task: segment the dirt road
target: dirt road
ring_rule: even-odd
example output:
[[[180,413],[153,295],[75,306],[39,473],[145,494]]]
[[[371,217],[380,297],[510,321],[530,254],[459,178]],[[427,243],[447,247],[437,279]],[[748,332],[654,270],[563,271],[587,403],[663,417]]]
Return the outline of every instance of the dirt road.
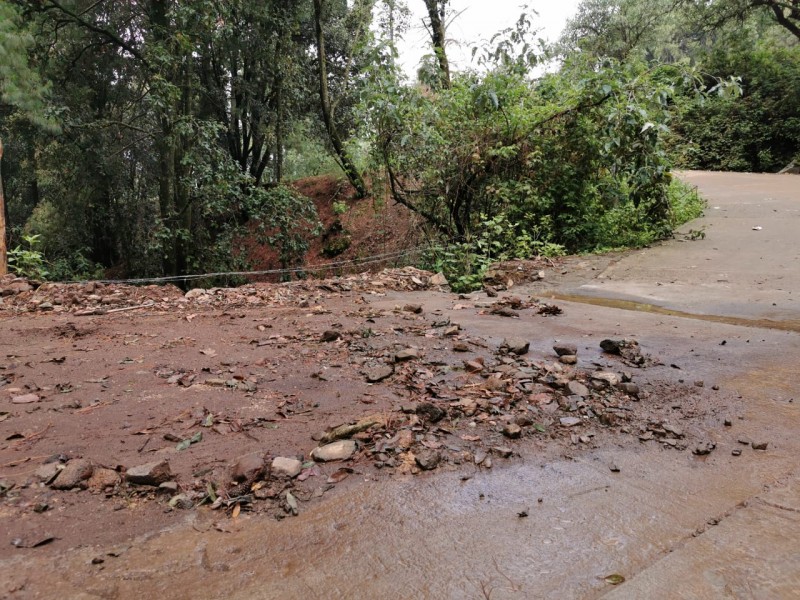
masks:
[[[800,183],[796,177],[685,173],[710,200],[706,218],[684,228],[705,231],[705,239],[675,241],[624,256],[582,259],[543,268],[546,278],[488,298],[483,292],[464,298],[415,284],[301,288],[250,301],[247,292],[227,305],[215,296],[159,309],[80,317],[70,313],[0,315],[2,440],[0,479],[11,485],[0,508],[0,596],[12,598],[687,598],[796,598],[800,583],[800,467],[798,463],[800,317],[793,304],[800,290],[795,220],[800,217]],[[373,414],[387,417],[375,434],[358,434],[360,452],[348,462],[305,465],[303,482],[253,484],[258,501],[211,510],[207,504],[186,511],[169,505],[170,492],[143,491],[120,482],[90,490],[55,491],[32,478],[43,462],[54,455],[61,463],[87,458],[119,476],[139,462],[168,458],[180,489],[192,499],[209,481],[222,480],[237,457],[254,451],[307,461],[317,429]],[[657,362],[637,368],[600,350],[605,339],[632,339]],[[599,373],[634,380],[636,397],[600,385]],[[552,347],[575,344],[578,370],[559,363]],[[501,348],[504,338],[529,341],[529,351],[518,356]],[[421,403],[445,408],[446,416],[434,424]],[[441,460],[429,473],[418,459],[432,452]],[[495,302],[513,296],[523,301],[515,310]],[[27,392],[41,397],[34,404],[12,403]],[[175,446],[198,432],[204,436],[180,451]],[[286,503],[286,490],[299,506],[297,517]],[[389,365],[393,372],[380,382],[376,370]],[[548,316],[547,305],[558,305],[563,314]]]

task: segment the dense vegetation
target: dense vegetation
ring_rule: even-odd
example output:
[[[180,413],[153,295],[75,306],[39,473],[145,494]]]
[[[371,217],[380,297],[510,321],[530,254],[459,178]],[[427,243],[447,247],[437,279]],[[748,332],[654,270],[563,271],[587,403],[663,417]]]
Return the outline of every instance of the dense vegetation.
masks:
[[[476,51],[472,70],[452,72],[447,55],[448,0],[423,0],[432,48],[413,83],[397,68],[395,43],[408,21],[407,4],[399,0],[242,0],[179,2],[172,0],[0,0],[0,137],[6,146],[2,170],[14,268],[44,278],[92,277],[108,271],[131,276],[179,275],[248,268],[239,242],[246,233],[273,247],[283,267],[297,266],[319,226],[312,202],[293,191],[291,180],[337,166],[361,197],[378,188],[425,219],[430,241],[424,260],[465,288],[476,284],[490,260],[641,245],[668,235],[677,224],[698,214],[700,203],[671,177],[672,167],[776,171],[800,154],[800,10],[796,1],[585,0],[557,46],[543,49],[535,40],[536,14],[528,13]]]

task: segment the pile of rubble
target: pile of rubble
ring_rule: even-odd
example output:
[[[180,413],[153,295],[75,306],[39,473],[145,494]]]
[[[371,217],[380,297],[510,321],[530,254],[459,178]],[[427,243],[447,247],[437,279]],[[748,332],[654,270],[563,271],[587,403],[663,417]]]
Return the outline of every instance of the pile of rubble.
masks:
[[[411,267],[399,269],[387,269],[375,274],[367,273],[317,281],[309,280],[281,284],[253,283],[234,288],[192,289],[185,294],[172,284],[139,286],[113,283],[44,283],[11,276],[0,278],[0,311],[69,313],[78,316],[100,315],[146,308],[154,311],[187,310],[196,306],[220,308],[265,305],[301,305],[309,296],[378,290],[408,291],[446,288],[447,280],[440,274],[434,274]]]
[[[576,367],[578,348],[571,343],[555,343],[553,359],[541,361],[528,359],[529,343],[522,339],[505,339],[490,358],[479,357],[466,360],[456,368],[433,370],[421,351],[413,347],[397,351],[383,363],[388,367],[380,379],[409,401],[383,413],[370,415],[353,422],[336,425],[313,436],[316,446],[310,445],[291,457],[257,453],[238,458],[224,470],[212,467],[189,476],[173,474],[168,460],[111,468],[83,458],[51,457],[34,474],[41,483],[55,489],[87,489],[107,496],[163,498],[170,507],[181,510],[206,505],[216,509],[270,511],[277,517],[298,513],[301,503],[321,495],[353,473],[362,473],[371,468],[410,475],[437,469],[461,469],[467,478],[474,470],[491,469],[495,461],[509,459],[517,454],[516,445],[520,439],[562,448],[594,448],[605,435],[626,435],[632,441],[661,443],[667,449],[685,450],[690,436],[678,423],[687,415],[697,416],[700,390],[697,386],[674,386],[667,395],[640,388],[631,372],[601,369],[589,370]],[[181,451],[203,440],[203,432],[222,426],[246,433],[253,428],[270,426],[262,419],[233,423],[199,409],[182,438],[164,436]],[[616,359],[638,365],[645,364],[635,340],[604,340],[601,345],[611,361],[623,348],[626,354]],[[163,370],[155,374],[178,386],[209,385],[210,380],[196,381],[193,374]],[[239,388],[252,382],[220,379],[219,385]],[[442,337],[450,337],[455,347],[458,330],[443,328]],[[371,382],[374,378],[367,362],[362,374]],[[349,343],[339,335],[336,342]]]

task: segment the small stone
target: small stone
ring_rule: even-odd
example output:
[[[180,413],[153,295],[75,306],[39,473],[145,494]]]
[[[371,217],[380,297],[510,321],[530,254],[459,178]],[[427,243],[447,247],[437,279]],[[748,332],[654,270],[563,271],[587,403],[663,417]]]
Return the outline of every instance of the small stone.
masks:
[[[449,284],[447,278],[441,273],[437,273],[430,277],[429,282],[429,286],[446,286]]]
[[[35,471],[34,476],[42,482],[48,484],[54,480],[61,470],[62,466],[56,462],[52,462],[47,464],[42,465]]]
[[[254,481],[263,473],[265,466],[263,455],[256,453],[252,453],[238,458],[231,470],[231,477],[235,482]]]
[[[611,372],[596,372],[591,374],[592,383],[597,387],[602,388],[619,386],[620,380],[619,376]]]
[[[576,417],[564,417],[560,419],[560,424],[565,427],[573,427],[578,425],[581,423],[581,419]]]
[[[619,384],[619,389],[626,394],[631,396],[638,397],[640,390],[639,386],[637,384],[629,382]]]
[[[624,350],[638,348],[638,342],[632,340],[622,339],[618,340],[606,339],[600,342],[601,349],[605,352],[610,354],[621,355]]]
[[[735,456],[741,456],[742,452],[743,451],[739,448],[736,448],[732,450],[732,455]]]
[[[474,455],[474,464],[477,465],[481,465],[486,459],[488,455],[485,451],[481,450],[477,450]]]
[[[464,361],[464,367],[468,372],[477,373],[481,372],[484,368],[484,364],[478,360],[471,360],[469,361]]]
[[[579,396],[583,398],[587,397],[590,393],[589,389],[586,386],[579,382],[574,380],[570,380],[567,385],[567,389],[571,395]]]
[[[366,378],[369,383],[378,383],[390,377],[394,374],[394,368],[389,365],[380,365],[366,370]]]
[[[446,412],[441,408],[429,402],[424,402],[417,405],[416,414],[418,415],[428,422],[435,423],[441,420],[446,416]]]
[[[351,458],[355,454],[357,447],[356,442],[352,440],[341,440],[314,449],[311,454],[313,459],[322,462],[326,462],[344,460]]]
[[[36,394],[30,393],[32,394],[28,394],[12,397],[11,404],[26,404],[35,403],[40,401],[40,397]]]
[[[699,380],[694,382],[695,387],[702,388],[705,386],[705,385],[704,381]]]
[[[611,472],[615,473],[619,473],[621,470],[619,466],[617,464],[613,463],[609,466]]]
[[[169,463],[166,459],[160,461],[143,464],[128,469],[125,476],[127,481],[134,484],[156,486],[171,479],[172,475]]]
[[[724,426],[727,427],[732,427],[732,420],[729,418],[725,418],[724,421]]]
[[[194,507],[194,503],[188,495],[184,494],[181,494],[174,496],[170,499],[169,504],[171,507],[183,510],[189,510]]]
[[[552,348],[559,357],[568,356],[577,356],[577,346],[574,344],[560,343],[556,343]]]
[[[435,469],[441,461],[441,453],[434,451],[423,451],[414,458],[417,464],[421,469],[426,471]]]
[[[471,351],[470,350],[470,346],[466,343],[462,342],[458,341],[460,342],[455,342],[453,345],[453,351],[455,352],[459,352],[463,353]]]
[[[513,453],[512,449],[507,447],[491,447],[491,451],[502,458],[510,458]]]
[[[320,342],[326,343],[333,342],[339,340],[342,336],[341,332],[333,330],[327,330],[321,335]]]
[[[527,354],[530,347],[530,343],[524,339],[518,338],[505,338],[499,348],[507,350],[508,353],[520,356]]]
[[[187,291],[184,297],[188,299],[195,299],[201,296],[206,295],[206,290],[198,288],[194,288],[194,289]]]
[[[738,443],[747,446],[747,445],[751,445],[752,441],[747,437],[741,437],[737,439]]]
[[[51,484],[54,489],[65,490],[69,490],[78,487],[86,488],[86,482],[92,475],[94,468],[90,460],[84,459],[73,459],[67,463],[65,467]]]
[[[408,348],[399,352],[395,356],[395,362],[404,362],[419,358],[420,355],[418,350],[414,348]]]
[[[503,435],[511,439],[519,439],[522,434],[522,429],[519,425],[515,424],[509,424],[504,427],[502,431]]]
[[[761,442],[752,442],[752,448],[755,450],[760,450],[762,451],[767,450],[768,446],[768,442],[764,441],[759,441]]]
[[[703,442],[698,444],[693,451],[693,455],[694,454],[698,456],[702,456],[710,454],[716,447],[715,443],[711,442]]]
[[[174,494],[179,490],[179,486],[177,482],[173,481],[162,482],[158,487],[158,489],[165,492]]]
[[[491,457],[487,456],[483,462],[481,466],[482,466],[487,469],[491,469],[493,465],[493,463]]]
[[[420,314],[423,312],[423,308],[421,305],[413,304],[406,304],[403,309],[405,312],[409,312],[415,314]]]
[[[578,361],[578,360],[577,356],[573,355],[565,355],[560,357],[559,358],[559,362],[566,365],[576,365]]]
[[[93,472],[87,483],[89,489],[100,491],[117,486],[120,481],[120,475],[115,470],[106,468],[96,468]]]
[[[293,458],[279,457],[275,457],[271,464],[271,473],[286,476],[290,478],[294,478],[302,472],[302,461]]]

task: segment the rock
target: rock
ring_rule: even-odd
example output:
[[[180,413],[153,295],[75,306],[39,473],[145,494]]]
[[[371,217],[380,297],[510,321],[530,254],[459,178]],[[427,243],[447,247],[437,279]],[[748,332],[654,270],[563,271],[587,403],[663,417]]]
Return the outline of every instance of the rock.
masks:
[[[420,314],[423,312],[423,308],[421,305],[413,304],[408,304],[404,306],[403,311],[408,312],[415,314]]]
[[[702,442],[697,445],[693,451],[693,454],[700,456],[708,455],[716,448],[716,444],[712,442]]]
[[[42,465],[34,472],[34,476],[42,482],[48,484],[53,481],[62,469],[62,465],[56,462],[46,464]]]
[[[470,351],[470,346],[466,343],[462,342],[458,341],[460,342],[454,342],[453,347],[454,348],[452,348],[454,352],[460,352],[464,353]]]
[[[577,356],[577,347],[575,344],[557,343],[552,348],[559,357],[568,356]]]
[[[114,470],[106,468],[96,468],[93,472],[87,483],[89,489],[101,491],[107,488],[114,487],[120,483],[120,475]]]
[[[590,392],[588,388],[580,382],[572,380],[567,383],[567,388],[570,394],[580,396],[583,398],[589,396]]]
[[[739,444],[741,444],[747,446],[747,445],[751,445],[752,441],[747,437],[741,437],[737,440]]]
[[[378,383],[390,377],[394,374],[394,368],[389,365],[379,365],[367,369],[365,373],[367,381],[370,383]]]
[[[625,350],[634,348],[638,348],[638,342],[633,340],[621,339],[617,340],[609,339],[601,340],[600,346],[603,351],[610,354],[618,355],[622,355]]]
[[[488,455],[485,451],[481,450],[476,450],[475,454],[474,455],[474,464],[479,466],[480,465],[485,461]]]
[[[564,417],[560,419],[560,424],[565,427],[573,427],[578,425],[582,422],[580,418],[574,417]]]
[[[733,424],[731,419],[729,418],[725,418],[724,421],[724,426],[727,427],[732,427]]]
[[[293,478],[300,474],[302,470],[302,461],[293,458],[275,457],[271,464],[271,470],[272,474],[275,474]]]
[[[530,343],[524,339],[518,338],[505,338],[499,348],[507,350],[508,353],[520,356],[527,354],[530,347]]]
[[[631,396],[638,397],[640,390],[639,386],[637,384],[629,382],[619,384],[619,389],[625,393]]]
[[[491,469],[493,465],[493,462],[490,456],[487,456],[482,463],[482,466],[486,469]]]
[[[449,285],[447,278],[441,273],[437,273],[430,277],[429,282],[429,286],[445,286]]]
[[[492,447],[491,450],[493,453],[503,458],[510,458],[513,453],[512,449],[507,447]]]
[[[592,383],[597,387],[601,389],[617,386],[620,382],[619,376],[614,373],[608,372],[593,372],[591,376]]]
[[[418,350],[414,348],[408,348],[399,352],[395,356],[395,362],[404,362],[419,358],[420,355]]]
[[[559,358],[559,362],[566,365],[576,365],[578,361],[578,360],[577,356],[573,355],[564,355]]]
[[[446,411],[434,404],[428,402],[424,402],[417,405],[416,414],[423,418],[426,421],[434,423],[438,422],[446,416]]]
[[[329,462],[333,461],[346,460],[350,458],[355,454],[357,447],[356,442],[352,440],[342,440],[313,449],[311,454],[313,459],[320,462]]]
[[[619,473],[621,470],[619,466],[614,463],[612,463],[609,467],[610,471],[614,473]]]
[[[50,484],[54,489],[65,490],[69,490],[79,486],[85,488],[87,484],[85,483],[92,475],[94,468],[91,462],[87,459],[74,459],[69,461],[63,470],[61,470],[55,480]]]
[[[514,422],[521,427],[528,427],[534,424],[534,420],[530,415],[526,414],[522,414],[514,417]]]
[[[320,342],[327,343],[332,342],[340,339],[342,336],[341,332],[333,330],[327,330],[321,335]]]
[[[22,281],[17,281],[19,282],[14,282],[0,289],[0,296],[11,296],[26,292],[34,290],[32,286],[26,282]]]
[[[522,434],[522,429],[519,425],[515,424],[509,424],[504,427],[502,431],[503,435],[511,439],[519,439]]]
[[[265,466],[264,457],[260,454],[256,453],[252,453],[238,458],[236,463],[231,467],[231,477],[235,482],[253,481],[263,474]]]
[[[755,442],[756,441],[752,442],[752,448],[755,450],[760,450],[762,451],[767,450],[768,446],[768,442],[765,441]]]
[[[177,482],[173,481],[162,482],[158,487],[158,489],[165,492],[174,494],[179,490],[179,486]]]
[[[736,448],[732,450],[731,454],[736,457],[741,456],[742,452],[743,451],[739,448]]]
[[[474,360],[466,361],[463,362],[466,371],[473,373],[478,373],[484,370],[484,365],[482,361],[478,359]]]
[[[206,290],[199,288],[195,288],[186,292],[184,297],[191,300],[207,294]]]
[[[157,486],[166,481],[171,479],[172,475],[169,463],[165,458],[164,460],[138,465],[127,470],[125,477],[128,482],[139,485],[144,485]]]
[[[12,397],[11,404],[27,404],[39,402],[41,398],[36,394],[33,393]]]
[[[414,458],[417,464],[421,469],[426,471],[435,469],[441,461],[441,453],[434,451],[423,451]]]
[[[170,499],[169,504],[171,507],[183,510],[189,510],[193,508],[194,504],[191,498],[186,494],[181,494],[174,496]]]

